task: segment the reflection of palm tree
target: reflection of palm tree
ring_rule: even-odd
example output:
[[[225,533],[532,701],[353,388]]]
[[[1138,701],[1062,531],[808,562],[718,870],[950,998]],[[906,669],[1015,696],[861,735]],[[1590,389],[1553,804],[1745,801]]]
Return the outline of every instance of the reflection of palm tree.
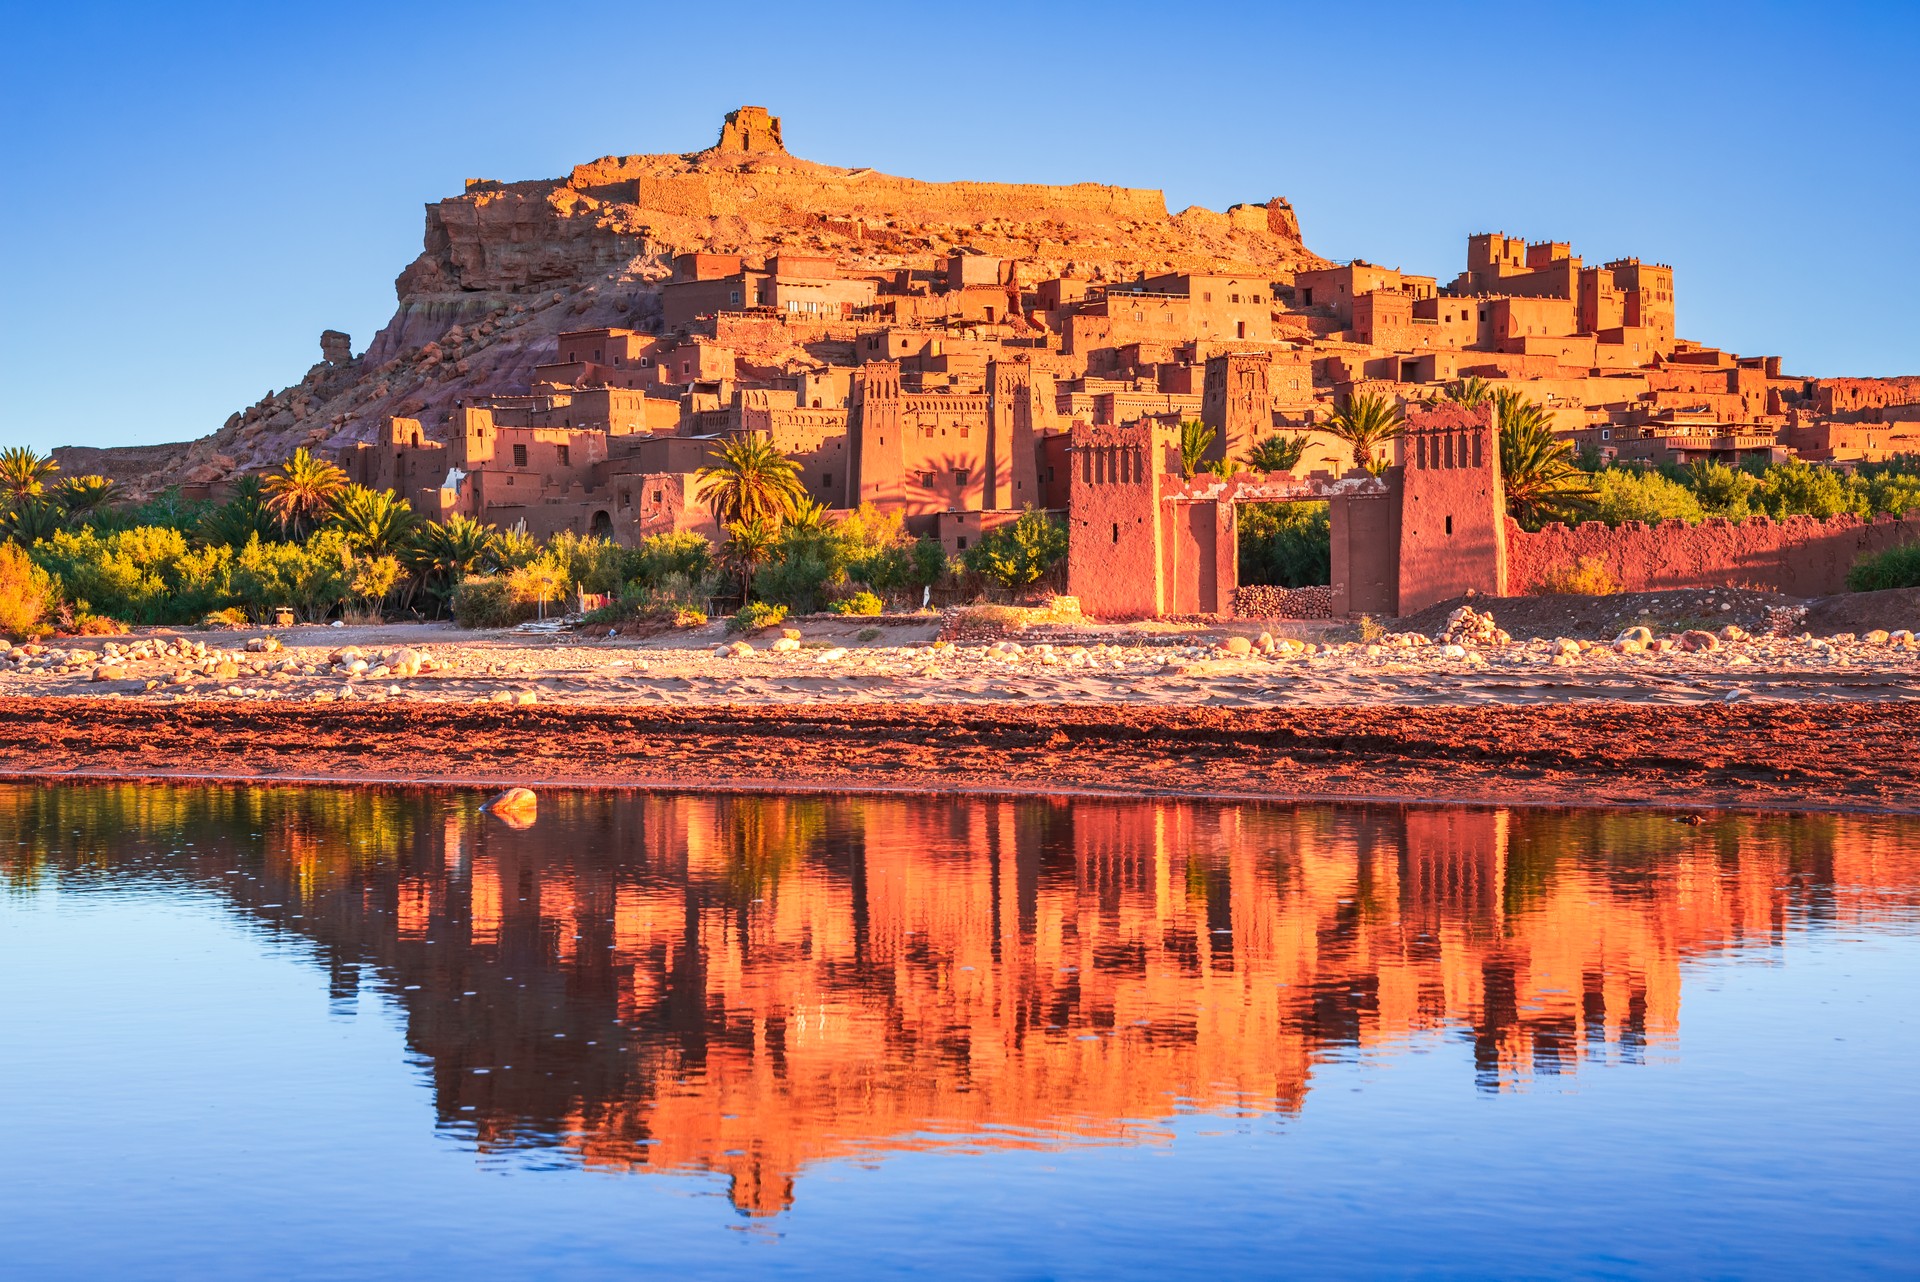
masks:
[[[300,537],[312,532],[327,515],[333,501],[347,487],[347,477],[339,467],[313,456],[307,448],[300,448],[282,467],[280,472],[268,476],[263,485],[266,506],[279,522],[283,530]]]
[[[772,897],[785,877],[811,855],[825,831],[825,806],[821,801],[738,798],[725,802],[722,814],[727,845],[726,888],[730,904],[742,910],[755,900]]]
[[[1327,427],[1330,433],[1350,446],[1354,466],[1378,474],[1385,467],[1385,460],[1376,456],[1381,449],[1404,432],[1404,413],[1398,404],[1381,393],[1365,392],[1350,395],[1346,405],[1335,412]]]

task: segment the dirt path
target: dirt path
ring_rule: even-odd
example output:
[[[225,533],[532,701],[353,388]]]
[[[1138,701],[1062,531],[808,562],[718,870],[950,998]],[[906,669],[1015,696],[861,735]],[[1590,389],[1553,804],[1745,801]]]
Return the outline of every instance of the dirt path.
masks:
[[[1444,800],[1504,804],[1656,806],[1684,809],[1920,811],[1920,702],[1635,705],[1606,701],[1550,706],[1388,706],[1288,709],[845,705],[652,707],[502,706],[416,702],[328,704],[190,701],[179,704],[40,696],[0,699],[0,776],[440,782],[1048,793],[1068,791],[1330,799]]]

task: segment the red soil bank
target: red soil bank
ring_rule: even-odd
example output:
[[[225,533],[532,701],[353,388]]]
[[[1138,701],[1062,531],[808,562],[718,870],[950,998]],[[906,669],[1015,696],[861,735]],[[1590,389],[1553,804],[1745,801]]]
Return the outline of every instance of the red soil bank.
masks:
[[[1920,811],[1919,703],[1628,705],[1616,703],[1520,707],[1359,707],[1292,711],[1063,706],[1036,708],[847,706],[639,709],[391,703],[381,705],[157,704],[86,699],[0,699],[0,775],[35,777],[335,779],[347,782],[522,782],[534,784],[1172,794],[1311,799],[1439,800],[1509,804]]]

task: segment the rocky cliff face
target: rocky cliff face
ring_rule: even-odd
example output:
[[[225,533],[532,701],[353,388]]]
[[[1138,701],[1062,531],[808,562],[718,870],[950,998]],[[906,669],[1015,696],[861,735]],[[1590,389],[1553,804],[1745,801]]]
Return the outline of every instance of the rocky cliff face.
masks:
[[[276,465],[298,446],[341,445],[370,438],[389,415],[419,417],[433,432],[463,397],[527,390],[535,364],[551,359],[559,331],[606,326],[649,329],[660,322],[660,289],[675,254],[689,251],[826,254],[858,269],[926,268],[958,246],[1019,262],[1019,284],[1031,284],[1063,272],[1112,280],[1167,271],[1221,271],[1281,277],[1321,261],[1305,250],[1292,209],[1283,199],[1217,213],[1195,207],[1170,215],[1160,191],[1083,184],[1064,186],[926,182],[802,161],[783,150],[778,121],[755,107],[730,114],[717,146],[693,154],[608,157],[578,166],[563,179],[519,182],[470,180],[464,193],[427,206],[423,251],[397,278],[398,310],[360,357],[350,357],[334,330],[322,337],[322,359],[297,383],[235,414],[212,436],[181,445],[129,453],[120,480],[137,493]]]

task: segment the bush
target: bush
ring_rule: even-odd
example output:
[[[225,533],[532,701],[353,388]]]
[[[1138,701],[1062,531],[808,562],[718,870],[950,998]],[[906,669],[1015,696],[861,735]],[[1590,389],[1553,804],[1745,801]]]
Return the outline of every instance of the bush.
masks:
[[[1622,585],[1599,557],[1580,557],[1573,565],[1557,567],[1545,574],[1533,587],[1533,594],[1559,594],[1593,596],[1613,595],[1622,591]]]
[[[781,604],[801,613],[812,613],[817,609],[829,588],[847,583],[847,572],[829,531],[805,530],[790,527],[782,531],[772,560],[753,576],[754,593],[768,601]]]
[[[1656,522],[1669,519],[1680,519],[1694,525],[1704,519],[1705,513],[1697,496],[1688,488],[1659,474],[1632,468],[1609,468],[1592,476],[1595,493],[1593,508],[1596,518],[1610,525],[1618,525],[1626,521]]]
[[[1020,630],[1026,627],[1028,622],[1028,612],[1018,607],[990,604],[979,604],[964,608],[955,614],[954,623],[957,629],[976,632],[1000,632]]]
[[[667,624],[677,627],[699,626],[707,621],[698,587],[683,574],[665,575],[658,587],[646,588],[636,578],[618,600],[585,615],[585,622],[601,625],[641,622]]]
[[[1239,575],[1242,585],[1271,585],[1291,588],[1328,584],[1331,580],[1331,539],[1329,506],[1326,502],[1298,503],[1262,503],[1241,505],[1237,511]]]
[[[748,603],[728,620],[727,632],[752,632],[778,625],[784,621],[788,612],[785,606],[771,604],[762,600]]]
[[[57,598],[52,576],[29,557],[25,550],[12,543],[0,544],[0,634],[18,642],[44,635],[51,630],[49,618],[55,607]]]
[[[649,589],[660,587],[671,579],[683,579],[692,584],[698,584],[711,577],[716,569],[713,546],[706,538],[694,532],[670,532],[646,537],[628,557],[627,574],[630,581]]]
[[[531,603],[518,601],[506,577],[498,575],[471,575],[463,579],[455,589],[450,602],[450,609],[457,626],[468,629],[509,627],[533,617],[534,609]]]
[[[1846,586],[1851,591],[1859,592],[1903,588],[1920,587],[1920,543],[1910,543],[1861,557],[1850,569],[1846,579]]]
[[[1016,589],[1029,586],[1040,579],[1067,554],[1069,539],[1067,527],[1044,512],[1028,507],[1016,521],[992,530],[964,554],[966,569],[1004,587]]]
[[[315,622],[325,619],[347,599],[354,562],[343,534],[338,530],[322,529],[302,543],[280,543],[251,538],[234,563],[233,588],[254,619],[268,620],[277,608],[289,608],[303,621]]]
[[[551,538],[539,559],[555,567],[564,578],[560,595],[575,587],[593,594],[618,594],[631,576],[630,561],[637,555],[608,539],[562,531]]]
[[[102,535],[92,529],[62,530],[34,547],[32,554],[42,567],[58,579],[65,597],[88,602],[98,612],[142,624],[190,624],[232,603],[235,560],[232,550],[224,546],[193,548],[179,530],[165,526],[139,526]]]
[[[836,614],[850,616],[876,616],[882,613],[883,604],[880,598],[872,592],[856,592],[849,598],[831,603],[830,610]]]
[[[862,628],[856,635],[858,642],[869,643],[879,639],[883,634],[883,629],[875,627]]]
[[[1750,499],[1751,506],[1776,518],[1797,515],[1829,517],[1846,513],[1867,515],[1868,502],[1865,494],[1855,489],[1847,478],[1834,469],[1794,459],[1767,467]]]

